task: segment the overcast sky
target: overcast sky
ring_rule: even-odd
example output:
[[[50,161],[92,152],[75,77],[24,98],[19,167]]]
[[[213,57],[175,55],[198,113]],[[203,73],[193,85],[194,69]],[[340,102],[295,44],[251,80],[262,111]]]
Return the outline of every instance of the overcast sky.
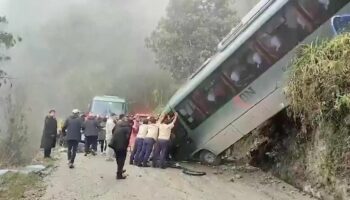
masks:
[[[22,37],[23,41],[10,51],[12,61],[6,64],[6,70],[13,76],[17,78],[16,83],[20,82],[29,87],[33,95],[39,96],[49,102],[48,107],[57,107],[58,90],[63,90],[60,85],[68,73],[75,73],[78,77],[77,69],[81,70],[81,74],[98,73],[107,73],[111,70],[120,77],[124,77],[132,73],[147,74],[151,70],[156,68],[151,52],[145,48],[144,40],[156,26],[159,19],[165,15],[167,0],[0,0],[0,16],[5,15],[9,22],[7,30]]]

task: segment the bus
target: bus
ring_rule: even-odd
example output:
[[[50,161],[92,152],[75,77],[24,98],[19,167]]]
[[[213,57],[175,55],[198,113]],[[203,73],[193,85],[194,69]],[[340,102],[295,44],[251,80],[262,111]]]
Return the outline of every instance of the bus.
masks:
[[[332,16],[345,14],[350,12],[349,0],[261,0],[219,44],[217,52],[197,70],[179,90],[172,96],[162,114],[170,114],[177,112],[180,118],[173,131],[175,136],[171,153],[176,159],[183,160],[199,159],[202,163],[213,164],[218,164],[224,151],[258,126],[288,106],[283,90],[285,86],[288,68],[300,45],[331,38],[333,34],[330,23]]]
[[[90,113],[101,116],[102,117],[107,117],[111,115],[113,113],[117,115],[123,114],[127,114],[128,110],[128,108],[126,100],[122,98],[115,96],[95,96],[92,101],[92,102],[90,106]]]

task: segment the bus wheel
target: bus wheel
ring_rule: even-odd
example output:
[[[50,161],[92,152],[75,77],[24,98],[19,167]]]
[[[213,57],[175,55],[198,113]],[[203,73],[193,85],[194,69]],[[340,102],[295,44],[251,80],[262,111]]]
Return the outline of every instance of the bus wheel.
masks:
[[[207,150],[204,150],[200,152],[200,160],[202,163],[203,164],[215,165],[219,165],[221,162],[221,157],[219,156],[217,156],[211,152]]]

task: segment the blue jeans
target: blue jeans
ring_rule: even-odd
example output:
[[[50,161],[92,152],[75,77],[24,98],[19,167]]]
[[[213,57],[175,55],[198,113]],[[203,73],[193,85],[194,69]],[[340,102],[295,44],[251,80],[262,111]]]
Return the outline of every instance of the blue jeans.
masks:
[[[142,150],[143,143],[144,139],[142,138],[136,138],[133,151],[131,152],[130,159],[130,163],[134,163],[135,161],[135,165],[137,163],[139,163],[139,159],[138,159]]]
[[[143,165],[146,165],[148,161],[153,148],[154,143],[155,145],[155,140],[152,138],[145,138],[143,142],[142,149],[140,155],[138,159],[139,159],[137,164],[142,164],[140,163],[141,161]]]
[[[164,168],[166,167],[166,160],[168,153],[169,144],[169,140],[160,140],[162,139],[158,140],[154,151],[153,158],[153,166],[158,166]]]

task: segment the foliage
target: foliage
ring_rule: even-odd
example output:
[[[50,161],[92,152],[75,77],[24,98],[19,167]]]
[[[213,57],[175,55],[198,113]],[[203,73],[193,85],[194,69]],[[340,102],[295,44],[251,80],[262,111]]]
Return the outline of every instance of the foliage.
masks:
[[[27,144],[27,138],[28,128],[25,122],[27,121],[23,111],[23,106],[17,101],[13,101],[12,97],[10,94],[6,99],[7,110],[4,114],[6,117],[6,121],[8,125],[6,132],[3,136],[0,141],[0,166],[13,165],[19,165],[24,163],[28,161],[25,154],[25,148]]]
[[[41,178],[39,175],[35,174],[28,174],[12,173],[8,173],[0,177],[0,199],[15,200],[19,199],[23,199],[23,198],[28,190],[34,190],[32,189],[43,187],[41,184]]]
[[[11,59],[10,57],[1,52],[1,48],[2,50],[3,48],[8,49],[14,47],[16,43],[21,41],[22,39],[19,37],[16,39],[13,34],[10,33],[0,29],[0,62],[5,61],[7,61]],[[3,85],[8,83],[8,78],[6,72],[4,71],[0,68],[0,87]],[[7,17],[1,17],[0,15],[0,25],[5,24],[9,23],[8,22],[6,18]]]
[[[309,129],[305,129],[314,141],[315,140],[314,144],[315,148],[322,148],[324,152],[315,159],[319,168],[317,174],[320,183],[327,185],[333,193],[338,190],[337,179],[342,179],[350,174],[348,166],[350,162],[350,82],[349,78],[350,74],[350,35],[346,34],[334,38],[329,41],[325,41],[315,44],[304,46],[300,51],[298,57],[294,60],[286,92],[287,97],[290,103],[289,108],[292,112],[295,119],[301,120],[303,126]],[[320,138],[314,137],[319,130]]]
[[[335,38],[330,41],[326,41],[316,45],[314,44],[303,47],[300,53],[300,56],[295,59],[291,72],[291,77],[288,83],[287,92],[287,97],[290,103],[290,107],[293,112],[295,117],[302,119],[304,124],[315,126],[322,120],[330,120],[336,122],[341,122],[344,117],[349,113],[350,107],[350,100],[349,96],[350,92],[350,64],[349,60],[350,52],[350,35],[344,35]]]
[[[170,0],[167,10],[167,16],[159,21],[158,26],[146,40],[146,46],[152,50],[155,55],[157,64],[162,68],[170,72],[175,79],[180,80],[184,79],[192,73],[208,58],[216,52],[216,46],[220,41],[230,30],[237,22],[237,18],[234,11],[229,6],[230,1],[226,0]]]

